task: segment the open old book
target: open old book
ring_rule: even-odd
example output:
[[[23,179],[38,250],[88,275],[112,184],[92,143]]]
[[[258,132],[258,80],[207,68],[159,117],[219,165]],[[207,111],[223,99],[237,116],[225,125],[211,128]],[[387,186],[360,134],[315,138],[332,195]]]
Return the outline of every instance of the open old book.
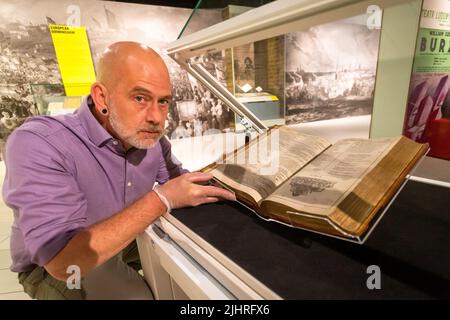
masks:
[[[301,133],[296,130],[284,126],[274,128],[254,139],[247,145],[225,155],[223,159],[202,170],[213,174],[215,179],[236,193],[237,200],[252,209],[260,216],[293,226],[361,243],[365,241],[366,237],[383,210],[405,181],[406,176],[428,150],[428,145],[417,143],[405,137],[373,139],[347,139],[339,141],[333,145],[325,139]]]

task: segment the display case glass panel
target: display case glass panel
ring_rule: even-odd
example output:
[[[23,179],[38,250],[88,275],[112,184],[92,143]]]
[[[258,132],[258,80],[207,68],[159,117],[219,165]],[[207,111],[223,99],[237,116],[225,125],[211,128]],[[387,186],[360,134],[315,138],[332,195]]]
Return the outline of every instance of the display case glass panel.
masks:
[[[198,0],[190,16],[183,27],[177,39],[179,39],[185,36],[201,30],[205,28],[205,20],[211,20],[209,19],[205,19],[205,13],[209,16],[211,15],[212,11],[216,11],[216,14],[220,15],[222,20],[225,20],[238,15],[252,9],[274,1],[275,0],[230,0],[226,1],[222,0]]]
[[[356,120],[363,127],[361,136],[368,137],[374,114],[382,110],[386,116],[394,110],[404,110],[404,98],[408,93],[409,81],[398,76],[409,74],[413,59],[417,28],[420,12],[420,1],[413,0],[407,1],[354,1],[346,0],[324,1],[288,1],[280,0],[256,8],[252,8],[211,27],[185,35],[169,46],[168,53],[185,68],[225,106],[236,113],[235,121],[237,130],[247,127],[262,130],[277,124],[299,125],[314,122],[324,123],[329,120],[340,123],[349,119]],[[378,113],[375,125],[379,125],[381,117]],[[376,86],[380,79],[384,82]]]
[[[31,88],[34,101],[39,114],[42,115],[56,115],[61,114],[70,113],[79,107],[83,96],[66,96],[63,84],[31,84]]]

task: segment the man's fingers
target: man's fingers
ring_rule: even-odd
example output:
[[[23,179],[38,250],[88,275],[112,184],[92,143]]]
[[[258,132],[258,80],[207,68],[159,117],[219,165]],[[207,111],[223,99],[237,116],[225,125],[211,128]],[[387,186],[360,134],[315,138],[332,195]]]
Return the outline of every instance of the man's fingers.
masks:
[[[211,203],[218,202],[219,200],[219,198],[213,197],[206,197],[206,198],[202,200],[203,205],[205,203]]]
[[[215,197],[222,198],[228,200],[235,201],[236,199],[235,195],[234,193],[222,188],[211,186],[205,186],[206,195],[209,197]]]
[[[213,175],[209,173],[195,172],[194,173],[190,173],[187,177],[187,179],[191,182],[195,183],[200,182],[205,182],[213,178]]]

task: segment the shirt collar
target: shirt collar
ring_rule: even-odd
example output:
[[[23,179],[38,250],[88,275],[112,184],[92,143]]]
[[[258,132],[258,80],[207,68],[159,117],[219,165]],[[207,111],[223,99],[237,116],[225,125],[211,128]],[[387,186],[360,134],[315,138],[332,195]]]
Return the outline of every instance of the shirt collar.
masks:
[[[83,99],[80,108],[75,112],[77,113],[82,125],[86,131],[90,139],[93,143],[99,147],[103,146],[105,143],[113,138],[106,130],[106,129],[102,127],[91,111],[91,108],[94,104],[90,95]]]

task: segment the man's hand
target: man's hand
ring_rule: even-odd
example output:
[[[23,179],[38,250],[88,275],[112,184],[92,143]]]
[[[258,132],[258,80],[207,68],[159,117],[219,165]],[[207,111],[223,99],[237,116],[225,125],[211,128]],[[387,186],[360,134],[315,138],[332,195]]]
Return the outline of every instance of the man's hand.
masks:
[[[157,187],[157,192],[167,199],[170,205],[170,209],[179,208],[189,206],[197,206],[204,203],[209,203],[216,202],[222,199],[236,201],[235,195],[231,192],[222,188],[209,185],[201,185],[213,178],[212,174],[199,172],[195,172],[193,173],[187,173],[168,181],[164,184]]]

